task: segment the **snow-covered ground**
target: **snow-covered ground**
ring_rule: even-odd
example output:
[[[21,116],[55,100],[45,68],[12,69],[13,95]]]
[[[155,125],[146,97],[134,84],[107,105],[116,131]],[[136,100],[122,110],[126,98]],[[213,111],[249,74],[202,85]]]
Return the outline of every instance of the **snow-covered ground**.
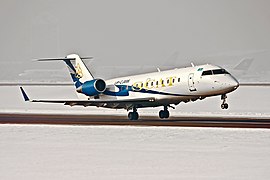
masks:
[[[270,130],[264,129],[238,129],[204,128],[160,127],[90,126],[67,126],[35,125],[0,125],[0,179],[5,180],[28,179],[50,180],[57,179],[109,179],[122,180],[131,179],[152,179],[156,180],[173,179],[248,179],[252,180],[257,179],[270,179]]]

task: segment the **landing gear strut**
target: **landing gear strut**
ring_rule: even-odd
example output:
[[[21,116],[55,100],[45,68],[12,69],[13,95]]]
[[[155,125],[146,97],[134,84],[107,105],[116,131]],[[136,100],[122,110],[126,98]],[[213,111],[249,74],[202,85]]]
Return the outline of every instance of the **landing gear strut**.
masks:
[[[228,105],[226,102],[227,96],[228,95],[224,94],[221,96],[221,100],[223,100],[222,104],[221,105],[221,109],[228,109],[229,106]]]
[[[135,107],[133,107],[133,112],[129,112],[128,115],[129,120],[138,120],[139,116],[138,111],[137,113],[137,108]]]
[[[169,118],[169,115],[168,106],[164,106],[164,110],[159,111],[159,116],[161,119],[165,118]]]

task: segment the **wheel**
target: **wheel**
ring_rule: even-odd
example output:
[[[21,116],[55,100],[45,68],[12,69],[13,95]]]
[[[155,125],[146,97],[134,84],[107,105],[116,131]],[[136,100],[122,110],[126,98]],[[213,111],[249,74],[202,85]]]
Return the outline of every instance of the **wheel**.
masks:
[[[129,120],[138,120],[139,116],[138,112],[129,112],[128,115]]]
[[[133,112],[129,112],[128,115],[129,120],[133,120]]]
[[[221,109],[225,109],[225,105],[223,104],[221,104]]]
[[[169,118],[169,111],[167,110],[165,111],[164,112],[164,118]]]
[[[133,120],[138,120],[139,116],[138,112],[133,112]]]
[[[163,110],[160,110],[159,113],[159,117],[162,119],[166,117],[163,115],[165,115]]]
[[[159,116],[161,119],[165,118],[169,118],[169,111],[167,110],[163,110],[159,111]]]
[[[226,103],[222,104],[221,105],[221,109],[228,109],[228,104]]]

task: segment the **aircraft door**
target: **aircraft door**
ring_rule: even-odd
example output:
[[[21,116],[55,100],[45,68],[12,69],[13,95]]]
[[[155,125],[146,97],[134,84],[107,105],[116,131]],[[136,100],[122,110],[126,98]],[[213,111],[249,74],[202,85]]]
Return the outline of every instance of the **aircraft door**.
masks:
[[[188,78],[188,82],[189,90],[192,91],[197,91],[194,84],[195,84],[194,81],[194,73],[190,73]]]

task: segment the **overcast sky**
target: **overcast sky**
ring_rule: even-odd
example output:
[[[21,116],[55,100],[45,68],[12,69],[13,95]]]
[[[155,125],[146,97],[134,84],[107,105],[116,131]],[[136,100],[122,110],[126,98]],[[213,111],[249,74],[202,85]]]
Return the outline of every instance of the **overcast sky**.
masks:
[[[87,1],[77,0],[26,0],[22,1],[14,0],[0,0],[0,20],[1,24],[0,37],[0,59],[1,71],[0,76],[2,81],[12,79],[27,69],[57,69],[62,70],[63,66],[58,63],[49,64],[45,63],[32,63],[31,59],[51,57],[63,57],[70,53],[78,53],[82,56],[94,56],[99,67],[112,65],[117,66],[131,66],[165,64],[168,59],[174,52],[178,52],[178,59],[184,59],[204,57],[217,57],[243,54],[270,49],[270,20],[270,0],[105,0],[91,0]],[[261,56],[260,61],[264,61],[262,68],[269,70],[269,56]],[[203,63],[208,63],[206,58]]]

